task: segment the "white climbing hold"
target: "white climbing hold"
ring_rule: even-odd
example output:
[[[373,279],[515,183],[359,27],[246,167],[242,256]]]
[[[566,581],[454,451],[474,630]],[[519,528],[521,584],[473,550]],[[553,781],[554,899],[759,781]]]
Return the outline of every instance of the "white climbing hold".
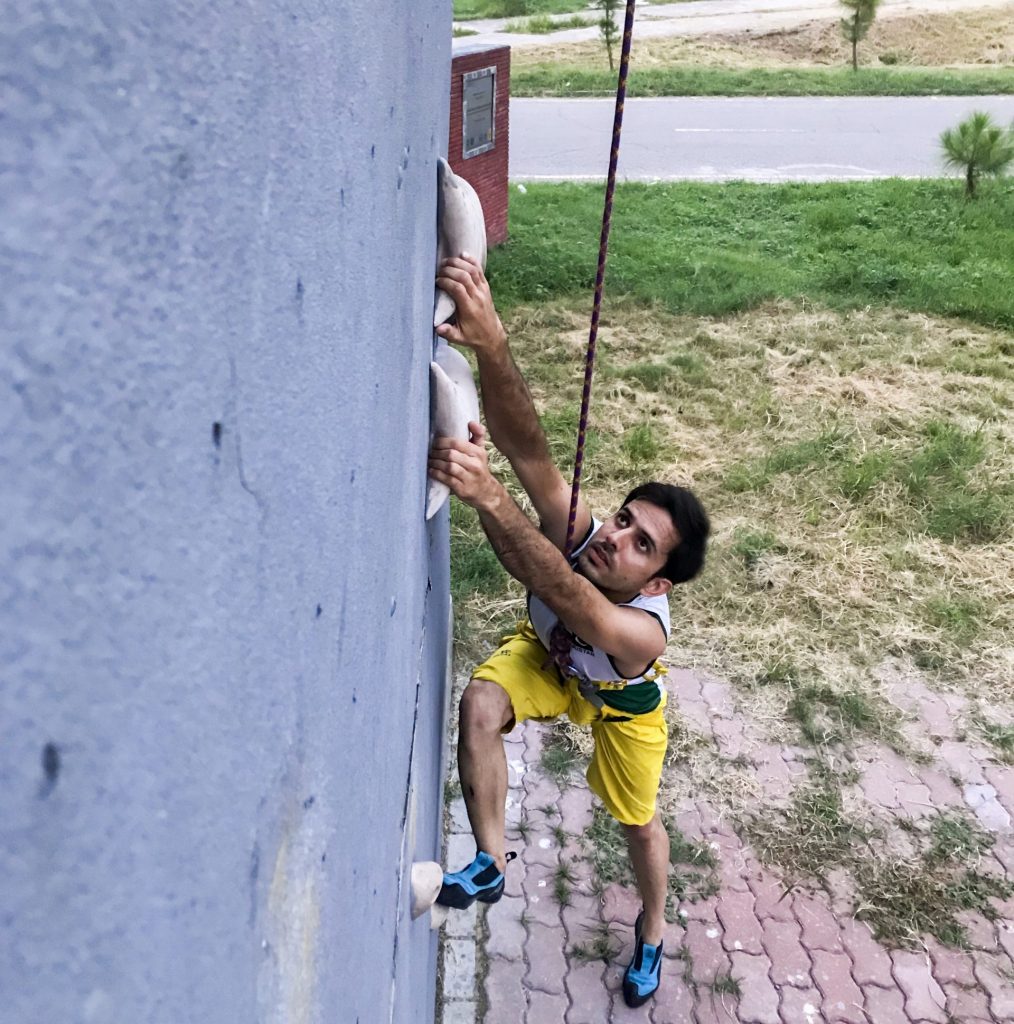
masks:
[[[438,161],[438,183],[437,268],[446,259],[459,256],[466,253],[478,260],[482,267],[486,267],[487,245],[484,216],[481,201],[469,182],[454,174],[446,160],[441,157]],[[440,326],[454,315],[456,307],[451,297],[437,287],[435,294],[434,327]]]
[[[440,865],[435,862],[414,862],[411,869],[410,883],[412,896],[411,915],[413,919],[417,919],[427,910],[433,907],[438,896],[443,882],[443,871]]]
[[[480,420],[478,398],[470,366],[463,355],[445,343],[441,343],[430,365],[431,397],[431,443],[435,436],[446,436],[466,441],[470,438],[468,422]],[[426,520],[432,518],[448,498],[450,492],[447,485],[429,478],[427,491]]]

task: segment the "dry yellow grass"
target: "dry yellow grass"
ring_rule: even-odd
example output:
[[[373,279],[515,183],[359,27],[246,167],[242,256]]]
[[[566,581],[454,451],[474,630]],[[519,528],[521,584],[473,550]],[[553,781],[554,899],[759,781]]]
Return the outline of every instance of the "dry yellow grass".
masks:
[[[1008,66],[1014,63],[1014,4],[1005,7],[878,18],[859,50],[862,63],[879,64],[882,54],[899,64],[922,66]],[[635,67],[682,65],[729,68],[768,67],[843,66],[850,58],[850,49],[844,41],[836,21],[814,21],[795,28],[759,33],[716,34],[691,38],[677,37],[647,38],[637,41],[632,59]],[[604,49],[598,40],[518,49],[511,57],[515,67],[549,63],[595,66],[606,63]]]

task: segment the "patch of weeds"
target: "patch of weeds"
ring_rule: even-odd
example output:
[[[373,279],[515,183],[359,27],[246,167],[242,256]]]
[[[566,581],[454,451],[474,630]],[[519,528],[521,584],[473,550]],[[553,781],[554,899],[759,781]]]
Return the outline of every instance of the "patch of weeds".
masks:
[[[559,808],[555,805],[551,803],[548,803],[537,808],[535,808],[547,818],[551,818],[559,816],[560,814]]]
[[[890,477],[894,469],[894,459],[888,452],[872,452],[866,454],[856,461],[847,463],[842,467],[839,477],[839,487],[844,496],[852,500],[862,499],[877,485]]]
[[[532,830],[532,826],[527,814],[522,813],[518,821],[514,826],[514,830],[522,841],[527,844]]]
[[[862,694],[850,691],[838,692],[826,686],[808,685],[795,690],[788,706],[788,714],[798,723],[805,739],[817,746],[842,743],[858,732],[882,738],[893,733],[892,725],[885,717],[886,712],[877,708]]]
[[[755,817],[746,824],[761,857],[768,862],[780,866],[791,878],[821,877],[832,868],[850,862],[859,843],[866,843],[872,833],[864,826],[846,818],[843,811],[840,780],[827,767],[815,766],[811,780],[795,792],[791,805],[787,810],[764,818]]]
[[[832,428],[813,438],[806,439],[776,448],[766,456],[753,462],[734,465],[723,478],[726,489],[736,493],[761,489],[769,483],[773,476],[785,473],[797,473],[814,466],[818,466],[843,460],[851,442],[838,428]]]
[[[967,643],[979,632],[981,619],[984,612],[983,606],[978,600],[955,598],[945,595],[939,595],[928,600],[922,605],[926,620],[933,625],[945,630],[959,644]]]
[[[558,904],[562,907],[570,906],[572,889],[576,879],[569,861],[560,859],[554,873],[554,896]]]
[[[635,468],[654,461],[657,457],[661,447],[650,424],[644,423],[631,428],[624,433],[622,441],[622,447],[630,462]]]
[[[554,837],[559,847],[562,849],[572,837],[571,833],[565,830],[560,824],[553,826],[552,831]]]
[[[545,740],[540,761],[542,769],[561,787],[568,785],[572,773],[582,761],[582,756],[569,740],[566,732],[553,727],[549,732]]]
[[[799,684],[801,678],[799,670],[793,663],[785,659],[779,659],[764,666],[754,679],[757,685],[763,686],[785,684],[783,685],[795,686]]]
[[[587,858],[592,868],[593,875],[603,887],[614,882],[628,886],[634,884],[634,877],[630,868],[626,837],[621,825],[601,806],[596,804],[593,810],[592,821],[581,837],[587,853]]]
[[[711,987],[714,993],[718,995],[729,995],[738,998],[741,994],[741,986],[739,980],[734,977],[731,973],[716,975]]]
[[[968,943],[966,932],[956,915],[964,911],[975,911],[992,920],[997,915],[990,899],[1005,899],[1014,893],[1014,884],[962,867],[952,860],[930,862],[922,861],[895,860],[858,862],[853,871],[860,899],[855,917],[870,923],[878,940],[891,945],[913,947],[921,944],[921,937],[928,932],[947,945],[966,947]]]
[[[742,558],[744,565],[748,570],[754,568],[763,555],[771,553],[783,554],[787,552],[787,548],[779,542],[772,533],[765,531],[756,531],[745,528],[737,528],[733,536],[732,553],[738,557]]]
[[[590,937],[586,942],[572,946],[571,953],[579,960],[585,962],[601,961],[608,964],[622,951],[622,942],[613,934],[613,926],[609,923],[601,923],[592,928],[585,929],[589,932]]]
[[[974,826],[968,819],[958,812],[937,815],[933,820],[930,829],[930,845],[926,853],[926,861],[930,864],[938,864],[950,861],[959,861],[967,863],[978,856],[993,845],[994,839]]]
[[[647,391],[657,392],[669,389],[670,385],[679,377],[673,367],[664,363],[636,363],[619,370],[619,376],[623,379],[634,381]]]
[[[666,829],[669,836],[670,852],[670,864],[687,864],[705,868],[715,868],[719,865],[711,848],[707,843],[687,839],[680,830],[666,820]]]
[[[445,804],[449,804],[453,802],[462,795],[460,780],[454,778],[445,780],[444,791],[444,800]]]
[[[1014,763],[1014,726],[1008,725],[1001,725],[980,719],[977,724],[983,735],[999,753],[1002,759],[1008,763]]]
[[[517,19],[509,21],[503,27],[503,32],[541,35],[563,30],[586,27],[595,24],[593,20],[577,15],[556,20],[544,15],[534,15],[525,19]]]

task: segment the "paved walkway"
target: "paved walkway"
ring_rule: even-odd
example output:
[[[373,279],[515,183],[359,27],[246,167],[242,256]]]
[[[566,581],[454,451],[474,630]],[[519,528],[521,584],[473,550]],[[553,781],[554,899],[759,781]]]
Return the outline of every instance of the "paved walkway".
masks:
[[[679,905],[679,923],[668,926],[663,986],[656,1000],[635,1012],[624,1006],[620,989],[622,971],[632,952],[632,925],[640,903],[635,892],[613,884],[597,897],[581,846],[570,837],[561,849],[554,825],[577,837],[590,822],[592,797],[580,782],[562,791],[538,769],[545,727],[529,722],[507,738],[510,779],[508,819],[515,824],[523,811],[533,827],[526,840],[511,844],[521,855],[509,868],[505,899],[490,909],[452,915],[445,932],[443,1024],[617,1024],[628,1021],[656,1024],[818,1024],[841,1021],[850,1024],[1000,1024],[1014,1019],[1014,900],[998,903],[995,923],[977,914],[964,915],[971,947],[967,952],[944,947],[931,938],[918,950],[889,950],[874,941],[867,926],[853,919],[854,901],[843,878],[827,891],[786,890],[779,876],[762,866],[734,828],[708,801],[688,798],[678,810],[677,823],[687,837],[705,841],[718,858],[718,895]],[[858,783],[845,794],[879,818],[916,821],[953,806],[971,812],[997,839],[978,870],[1014,879],[1014,767],[993,762],[989,751],[963,734],[961,722],[969,708],[963,696],[934,694],[917,681],[905,678],[890,689],[890,697],[907,718],[903,732],[924,757],[919,766],[874,743],[853,752]],[[738,709],[733,687],[675,670],[668,677],[670,694],[687,726],[731,765],[738,764],[757,787],[759,806],[782,803],[806,776],[805,749],[772,745]],[[455,866],[469,861],[474,851],[461,799],[452,806],[448,859]],[[614,962],[584,961],[573,950],[610,927],[618,952]],[[562,908],[554,897],[554,876],[561,859],[571,862],[576,879],[570,905]],[[731,977],[738,981],[740,994],[715,992],[714,982]]]
[[[691,3],[638,3],[635,14],[634,41],[641,38],[664,36],[696,36],[713,33],[762,32],[794,27],[809,21],[841,18],[839,0],[696,0]],[[599,38],[597,27],[562,30],[551,34],[528,34],[502,31],[508,22],[522,19],[504,18],[454,22],[459,26],[470,29],[477,34],[456,39],[454,45],[455,51],[477,45],[507,45],[517,48],[541,46]],[[922,13],[952,11],[967,8],[999,7],[1009,4],[1011,0],[882,0],[878,13],[878,19]],[[619,4],[618,19],[622,25],[625,2]],[[572,15],[558,15],[559,20]]]

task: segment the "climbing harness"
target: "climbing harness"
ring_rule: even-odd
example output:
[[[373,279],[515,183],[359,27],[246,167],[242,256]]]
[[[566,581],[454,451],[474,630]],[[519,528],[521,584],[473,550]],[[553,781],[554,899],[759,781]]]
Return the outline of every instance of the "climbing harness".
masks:
[[[635,0],[627,0],[614,117],[611,149],[602,222],[592,315],[585,364],[585,372],[567,532],[564,555],[569,559],[572,550],[587,428],[597,335],[606,262],[621,131],[634,19]]]

